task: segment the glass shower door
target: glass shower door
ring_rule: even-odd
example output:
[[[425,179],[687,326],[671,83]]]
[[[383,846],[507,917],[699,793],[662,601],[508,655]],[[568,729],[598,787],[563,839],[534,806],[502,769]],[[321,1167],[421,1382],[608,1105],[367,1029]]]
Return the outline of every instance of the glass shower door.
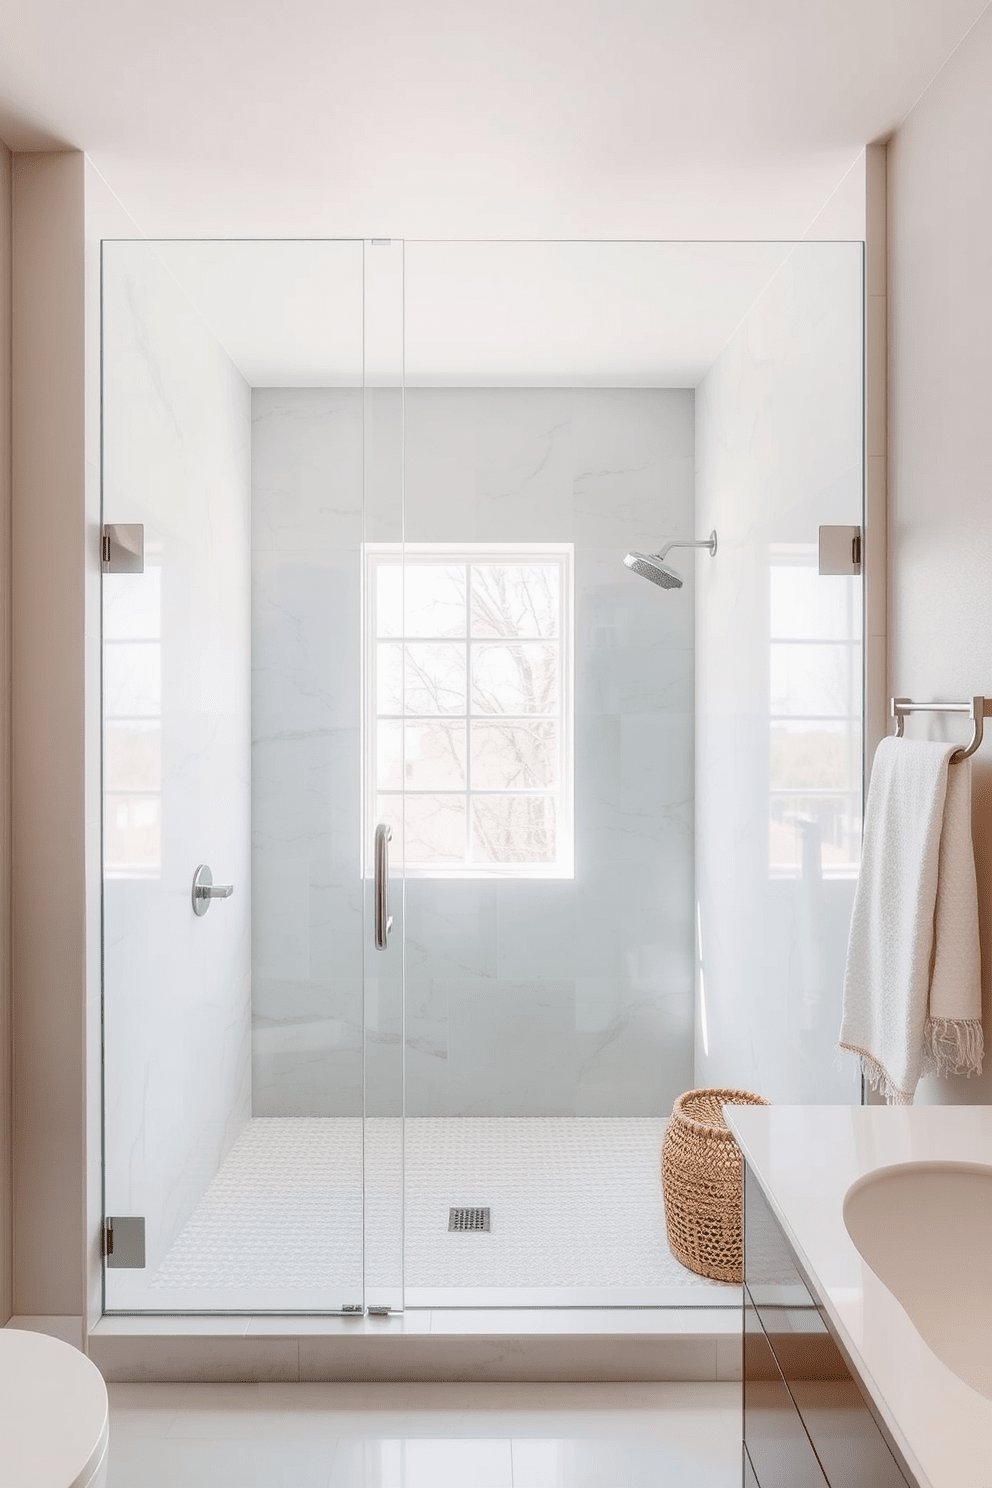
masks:
[[[365,1001],[365,1272],[367,1307],[376,1312],[401,1310],[404,1303],[404,1222],[405,1126],[404,1045],[405,1031],[404,974],[405,883],[403,825],[390,816],[381,790],[397,761],[385,758],[376,724],[377,700],[405,691],[410,679],[394,644],[381,641],[379,619],[390,599],[402,605],[405,582],[404,547],[404,442],[405,386],[403,297],[404,245],[397,241],[369,241],[364,246],[364,432],[365,522],[363,549],[363,779],[365,919],[373,934],[366,936]],[[388,600],[374,583],[375,560],[386,562],[393,582]],[[404,755],[401,740],[398,766],[402,771]]]
[[[389,247],[384,294],[362,243],[119,243],[104,244],[104,520],[144,528],[143,572],[107,572],[104,579],[105,1207],[115,1239],[107,1260],[105,1300],[108,1311],[361,1312],[366,1305],[401,1306],[402,1083],[395,1076],[403,964],[401,882],[391,884],[389,949],[374,948],[374,861],[366,852],[366,742],[363,729],[363,554],[369,540],[402,540],[402,490],[393,453],[402,417],[402,368],[389,335]],[[194,874],[206,864],[221,898],[195,894]],[[366,1148],[366,1093],[371,1117],[382,1122],[374,1152]],[[364,286],[373,288],[370,330]]]

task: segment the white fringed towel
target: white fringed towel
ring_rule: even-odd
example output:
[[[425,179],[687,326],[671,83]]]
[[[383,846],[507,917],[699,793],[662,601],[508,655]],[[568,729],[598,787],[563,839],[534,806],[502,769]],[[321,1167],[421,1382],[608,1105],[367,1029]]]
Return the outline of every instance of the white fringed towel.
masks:
[[[879,744],[873,765],[867,804],[861,869],[855,895],[845,977],[843,1017],[838,1047],[857,1056],[866,1079],[892,1104],[911,1104],[919,1078],[927,1072],[978,1074],[982,1069],[981,981],[976,882],[971,829],[971,760],[948,763],[957,746],[889,738]]]

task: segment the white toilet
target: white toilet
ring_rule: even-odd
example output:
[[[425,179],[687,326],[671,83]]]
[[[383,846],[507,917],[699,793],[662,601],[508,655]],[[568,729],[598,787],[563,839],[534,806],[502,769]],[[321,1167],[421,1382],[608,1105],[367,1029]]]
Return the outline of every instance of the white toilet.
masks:
[[[97,1368],[81,1352],[59,1339],[10,1327],[0,1329],[0,1482],[8,1488],[100,1488],[105,1481],[109,1428],[108,1398],[105,1383]]]

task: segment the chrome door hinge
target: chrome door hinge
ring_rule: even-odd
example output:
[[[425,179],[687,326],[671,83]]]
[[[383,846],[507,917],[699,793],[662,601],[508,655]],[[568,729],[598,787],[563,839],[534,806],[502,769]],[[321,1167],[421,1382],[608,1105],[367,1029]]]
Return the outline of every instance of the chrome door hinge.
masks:
[[[115,1216],[106,1218],[103,1233],[103,1253],[108,1269],[144,1269],[146,1264],[145,1237],[145,1218],[138,1216]]]
[[[144,572],[144,533],[143,524],[105,524],[102,530],[101,543],[101,563],[104,572],[139,574]]]
[[[856,525],[819,526],[818,559],[818,571],[821,576],[856,576],[862,572],[862,528]]]

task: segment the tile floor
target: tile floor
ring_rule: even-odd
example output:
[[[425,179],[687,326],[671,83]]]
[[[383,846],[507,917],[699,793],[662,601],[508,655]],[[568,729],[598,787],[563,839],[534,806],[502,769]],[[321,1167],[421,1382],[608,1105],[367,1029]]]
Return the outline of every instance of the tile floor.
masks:
[[[507,1384],[111,1385],[111,1447],[107,1488],[423,1488],[739,1488],[741,1436],[739,1384]]]
[[[399,1281],[401,1252],[410,1305],[458,1305],[460,1289],[535,1290],[517,1302],[595,1304],[714,1305],[721,1285],[690,1273],[672,1257],[667,1242],[658,1163],[665,1118],[446,1118],[370,1119],[365,1125],[348,1118],[256,1118],[250,1121],[150,1282],[148,1304],[163,1308],[335,1307],[361,1298],[364,1238],[367,1280]],[[491,1206],[492,1231],[484,1236],[448,1233],[449,1206]],[[563,1295],[538,1299],[535,1289],[552,1289]]]

